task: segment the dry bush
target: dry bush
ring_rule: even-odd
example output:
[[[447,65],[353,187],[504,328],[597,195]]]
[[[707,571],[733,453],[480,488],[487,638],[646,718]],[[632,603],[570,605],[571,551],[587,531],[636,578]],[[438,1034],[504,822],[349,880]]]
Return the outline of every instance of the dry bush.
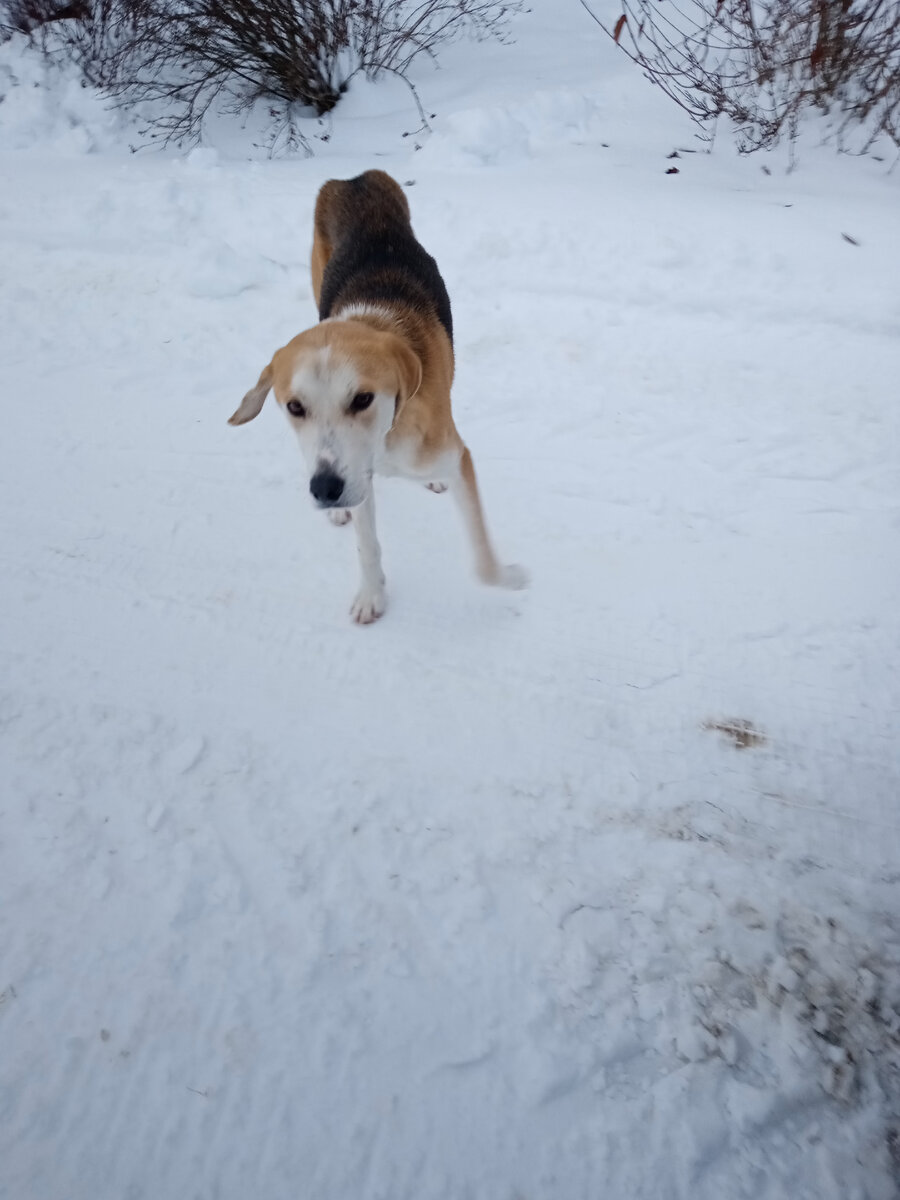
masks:
[[[114,89],[139,40],[139,32],[155,7],[154,0],[37,0],[0,0],[0,10],[6,20],[0,21],[1,30],[27,33],[52,61],[74,61],[88,83],[103,89]]]
[[[9,0],[0,6],[0,30],[7,32],[22,32],[29,33],[54,22],[84,19],[89,15],[90,6],[87,0],[75,0],[71,3],[60,0]]]
[[[17,27],[37,33],[48,52],[75,59],[89,81],[104,88],[126,105],[141,104],[154,133],[179,141],[198,137],[204,118],[213,106],[240,110],[266,98],[273,112],[288,114],[297,106],[321,116],[334,108],[355,76],[397,75],[409,86],[424,121],[424,114],[407,71],[420,54],[435,58],[439,46],[460,35],[504,38],[510,13],[522,10],[520,0],[335,0],[120,0],[84,0],[64,5],[48,0],[7,0],[6,9],[14,14]]]
[[[900,0],[624,0],[622,14],[611,29],[581,0],[582,5],[650,78],[707,130],[723,115],[736,124],[742,150],[771,147],[785,134],[795,136],[801,114],[812,108],[836,113],[839,136],[858,126],[863,128],[866,148],[883,133],[900,146]]]

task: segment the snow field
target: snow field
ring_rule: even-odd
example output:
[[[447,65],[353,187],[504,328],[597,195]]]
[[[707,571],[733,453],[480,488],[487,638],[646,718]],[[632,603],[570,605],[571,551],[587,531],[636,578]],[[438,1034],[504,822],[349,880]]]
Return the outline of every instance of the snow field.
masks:
[[[539,89],[532,83],[536,44],[523,35],[517,75],[452,92],[424,150],[396,149],[374,161],[408,184],[415,228],[445,272],[457,326],[456,416],[473,453],[500,554],[531,569],[528,593],[495,595],[471,580],[461,532],[447,499],[389,480],[377,492],[391,608],[374,630],[354,630],[345,614],[355,585],[353,539],[308,508],[299,460],[270,402],[254,425],[235,432],[224,421],[273,349],[315,318],[307,274],[312,205],[320,182],[373,166],[365,118],[311,161],[239,162],[207,148],[179,157],[62,156],[36,108],[21,119],[38,148],[6,138],[9,187],[0,203],[7,429],[2,444],[2,810],[0,1197],[278,1197],[491,1200],[884,1199],[896,1196],[900,977],[897,920],[897,407],[896,179],[876,167],[814,154],[798,174],[764,176],[757,161],[683,154],[672,178],[665,155],[691,135],[621,80],[566,69],[551,38]],[[397,145],[389,112],[375,123],[385,146]]]

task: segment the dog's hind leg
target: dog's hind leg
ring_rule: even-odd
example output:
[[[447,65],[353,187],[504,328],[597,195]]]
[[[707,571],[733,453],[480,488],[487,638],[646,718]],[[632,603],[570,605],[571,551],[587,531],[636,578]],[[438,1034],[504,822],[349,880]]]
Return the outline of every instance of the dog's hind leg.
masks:
[[[353,510],[353,524],[356,530],[361,576],[360,587],[351,607],[351,615],[358,624],[366,624],[377,620],[384,612],[386,607],[385,580],[381,563],[381,552],[375,528],[374,496],[371,487],[364,502]]]
[[[331,180],[322,186],[317,197],[314,216],[314,236],[310,263],[313,292],[317,308],[319,308],[322,285],[325,269],[333,253],[331,226],[333,213],[339,202],[341,181]]]
[[[458,474],[450,481],[450,489],[460,508],[474,553],[476,574],[483,583],[510,589],[521,589],[528,585],[528,574],[520,565],[501,565],[496,555],[487,530],[471,456],[467,448],[463,447],[459,463]]]

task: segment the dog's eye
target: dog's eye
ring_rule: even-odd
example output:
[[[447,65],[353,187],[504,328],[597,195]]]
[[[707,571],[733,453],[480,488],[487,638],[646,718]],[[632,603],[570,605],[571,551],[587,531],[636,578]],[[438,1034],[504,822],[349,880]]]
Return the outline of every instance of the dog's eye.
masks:
[[[287,410],[293,417],[301,418],[306,415],[306,410],[302,403],[296,399],[292,399],[286,403]]]
[[[370,392],[363,392],[355,395],[350,405],[350,411],[356,413],[364,411],[370,407],[374,399],[374,394]]]

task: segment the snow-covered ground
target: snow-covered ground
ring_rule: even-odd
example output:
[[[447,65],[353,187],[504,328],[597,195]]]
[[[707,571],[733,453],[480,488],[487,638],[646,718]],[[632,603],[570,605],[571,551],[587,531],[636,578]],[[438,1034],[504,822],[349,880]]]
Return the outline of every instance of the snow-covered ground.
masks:
[[[399,83],[353,89],[313,158],[267,158],[234,135],[217,149],[129,155],[130,133],[79,86],[51,79],[17,42],[0,48],[0,335],[5,419],[0,455],[0,1183],[6,1200],[893,1200],[900,1186],[900,566],[900,169],[808,145],[791,175],[781,159],[671,151],[699,146],[680,113],[648,87],[576,4],[533,2],[512,47],[457,45],[417,78],[435,131],[402,138],[418,122]],[[462,533],[447,498],[387,480],[378,494],[391,608],[379,625],[359,630],[346,615],[355,577],[354,539],[311,510],[298,454],[274,406],[244,430],[224,423],[275,347],[316,319],[307,275],[312,208],[319,183],[376,165],[408,184],[415,229],[446,275],[457,325],[456,417],[474,455],[500,553],[531,569],[527,593],[486,592],[471,579]]]

